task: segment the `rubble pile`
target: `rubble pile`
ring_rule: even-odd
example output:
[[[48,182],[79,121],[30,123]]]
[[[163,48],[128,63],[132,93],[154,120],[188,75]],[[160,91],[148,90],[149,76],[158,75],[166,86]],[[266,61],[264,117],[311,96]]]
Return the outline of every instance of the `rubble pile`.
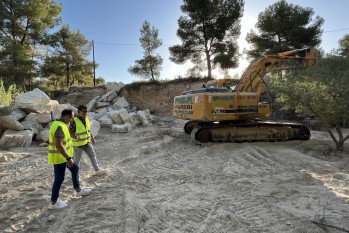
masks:
[[[5,106],[0,104],[0,149],[15,147],[26,147],[31,145],[34,140],[42,146],[47,146],[49,129],[53,121],[59,119],[62,109],[71,109],[77,116],[77,109],[73,103],[60,104],[57,100],[52,100],[40,89],[37,88],[32,91],[21,94],[16,97],[13,106]],[[130,106],[126,99],[118,94],[124,85],[124,83],[106,83],[107,93],[102,96],[96,96],[86,105],[88,109],[88,114],[91,124],[91,132],[93,137],[96,137],[101,127],[110,128],[111,131],[117,133],[124,133],[129,132],[133,128],[139,126],[149,126],[153,118],[149,110],[138,110],[134,107]]]

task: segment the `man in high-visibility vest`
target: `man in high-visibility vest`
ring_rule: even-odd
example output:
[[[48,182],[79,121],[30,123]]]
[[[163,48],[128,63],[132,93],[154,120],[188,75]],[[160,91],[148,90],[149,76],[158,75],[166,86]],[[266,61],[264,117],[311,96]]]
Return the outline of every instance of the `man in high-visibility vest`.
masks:
[[[74,163],[73,156],[74,154],[72,142],[69,131],[68,126],[67,126],[73,117],[73,113],[71,109],[66,109],[62,111],[61,116],[59,120],[54,121],[50,128],[49,139],[48,159],[48,163],[54,166],[54,180],[52,188],[52,193],[51,198],[52,208],[57,209],[66,208],[68,204],[59,200],[59,192],[65,176],[66,166],[70,170],[72,177],[73,186],[76,191],[78,196],[83,196],[87,195],[91,193],[91,189],[81,188],[79,180],[79,167]]]
[[[97,174],[104,174],[106,170],[104,170],[99,167],[94,148],[92,144],[96,144],[93,136],[91,133],[91,127],[89,119],[87,116],[87,107],[84,105],[80,105],[78,108],[78,116],[74,117],[74,120],[70,124],[69,130],[72,137],[73,146],[74,146],[75,163],[79,166],[83,151],[88,155],[92,165]]]

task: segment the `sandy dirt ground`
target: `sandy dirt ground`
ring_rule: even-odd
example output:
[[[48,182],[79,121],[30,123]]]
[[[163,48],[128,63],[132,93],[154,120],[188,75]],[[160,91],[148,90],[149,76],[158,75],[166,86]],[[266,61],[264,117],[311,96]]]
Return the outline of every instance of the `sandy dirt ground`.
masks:
[[[155,122],[149,127],[139,127],[128,133],[113,133],[108,129],[102,129],[96,139],[97,143],[95,147],[100,165],[108,171],[106,175],[95,175],[89,160],[85,154],[80,167],[80,177],[83,187],[93,188],[91,196],[77,197],[73,190],[69,171],[60,192],[60,198],[70,204],[63,210],[50,210],[50,191],[53,179],[53,167],[47,164],[47,148],[33,145],[28,148],[16,148],[0,152],[11,158],[8,162],[0,163],[0,232],[128,232],[198,232],[202,233],[241,232],[292,232],[296,233],[327,232],[349,232],[349,143],[345,144],[345,151],[341,157],[333,156],[331,149],[332,143],[326,133],[313,131],[310,141],[297,141],[270,143],[225,143],[209,144],[205,146],[195,145],[182,129],[183,121],[163,119]]]

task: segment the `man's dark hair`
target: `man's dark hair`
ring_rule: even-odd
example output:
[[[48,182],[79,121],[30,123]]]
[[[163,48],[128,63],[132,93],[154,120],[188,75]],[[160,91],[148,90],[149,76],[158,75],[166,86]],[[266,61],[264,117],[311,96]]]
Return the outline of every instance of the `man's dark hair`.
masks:
[[[80,105],[78,108],[78,112],[82,111],[83,110],[87,110],[87,107],[84,105]]]
[[[73,112],[72,111],[71,109],[64,109],[61,114],[62,118],[63,116],[67,116],[67,115],[71,117],[72,117]]]

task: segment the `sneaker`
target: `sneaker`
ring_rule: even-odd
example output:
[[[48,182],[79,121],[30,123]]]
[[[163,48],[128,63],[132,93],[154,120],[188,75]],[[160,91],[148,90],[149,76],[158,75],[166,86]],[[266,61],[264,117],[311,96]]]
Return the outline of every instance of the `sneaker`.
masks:
[[[102,169],[100,169],[96,171],[95,174],[96,175],[105,175],[106,174],[106,170]]]
[[[68,204],[63,202],[59,200],[57,200],[57,202],[50,207],[53,209],[62,209],[68,206]]]
[[[85,196],[90,194],[92,190],[91,189],[81,188],[80,192],[77,193],[78,196]]]

